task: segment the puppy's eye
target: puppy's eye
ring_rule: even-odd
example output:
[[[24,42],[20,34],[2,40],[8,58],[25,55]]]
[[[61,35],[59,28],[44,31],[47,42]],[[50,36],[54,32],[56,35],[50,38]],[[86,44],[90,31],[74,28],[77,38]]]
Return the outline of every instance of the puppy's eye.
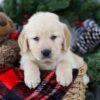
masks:
[[[33,38],[35,41],[39,41],[39,37],[35,37]]]
[[[57,37],[58,36],[52,35],[51,38],[53,40],[55,40]]]

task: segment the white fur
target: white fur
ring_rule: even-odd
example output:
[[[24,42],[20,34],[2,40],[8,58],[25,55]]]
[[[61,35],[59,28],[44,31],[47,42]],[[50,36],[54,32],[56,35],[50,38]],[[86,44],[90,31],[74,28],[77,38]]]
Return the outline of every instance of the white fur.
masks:
[[[70,37],[69,32],[66,25],[66,29],[65,30],[65,25],[59,21],[59,17],[56,15],[52,13],[46,12],[41,12],[37,13],[30,18],[27,25],[25,25],[21,34],[18,41],[21,49],[21,60],[20,65],[21,63],[21,67],[24,71],[25,79],[25,84],[30,88],[35,88],[38,84],[40,81],[40,71],[38,70],[52,70],[56,69],[56,72],[57,80],[61,85],[65,86],[69,85],[72,81],[72,70],[73,68],[77,68],[77,69],[83,65],[84,63],[83,59],[80,57],[74,54],[70,51],[70,47],[66,44],[69,44],[70,40]],[[52,53],[52,57],[51,59],[47,59],[45,60],[41,59],[41,50],[45,49],[47,48],[51,49]],[[49,38],[53,35],[57,35],[57,39],[54,41],[53,41]],[[38,36],[39,36],[40,40],[37,42],[32,39],[37,36]],[[28,46],[26,42],[26,40],[28,42]],[[66,37],[65,35],[66,33]]]

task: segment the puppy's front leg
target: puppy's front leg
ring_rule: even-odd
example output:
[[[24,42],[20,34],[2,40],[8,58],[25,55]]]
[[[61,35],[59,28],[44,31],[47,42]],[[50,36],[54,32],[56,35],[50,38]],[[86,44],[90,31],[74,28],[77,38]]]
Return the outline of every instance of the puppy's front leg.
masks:
[[[66,61],[61,61],[58,65],[56,69],[56,73],[57,81],[58,82],[62,85],[64,86],[68,86],[72,81],[72,68],[70,64],[71,63],[69,63]]]
[[[30,88],[35,88],[40,82],[40,72],[38,67],[34,62],[30,61],[27,61],[22,64],[24,66],[23,71],[24,69],[24,80],[26,85]]]

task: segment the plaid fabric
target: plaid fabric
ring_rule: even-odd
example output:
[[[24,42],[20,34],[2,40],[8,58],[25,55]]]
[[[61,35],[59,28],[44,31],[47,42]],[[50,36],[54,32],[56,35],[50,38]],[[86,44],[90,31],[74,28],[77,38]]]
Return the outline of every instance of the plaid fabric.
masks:
[[[74,81],[76,76],[77,76],[78,72],[78,70],[74,69],[73,72],[73,77],[74,75],[72,83],[67,87],[64,87],[60,85],[60,84],[56,82],[56,78],[55,73],[54,71],[42,71],[41,74],[41,78],[42,80],[40,84],[34,89],[30,89],[26,86],[25,86],[24,82],[24,78],[23,71],[18,68],[15,68],[7,66],[5,67],[0,67],[0,100],[61,100],[70,87],[71,85]]]

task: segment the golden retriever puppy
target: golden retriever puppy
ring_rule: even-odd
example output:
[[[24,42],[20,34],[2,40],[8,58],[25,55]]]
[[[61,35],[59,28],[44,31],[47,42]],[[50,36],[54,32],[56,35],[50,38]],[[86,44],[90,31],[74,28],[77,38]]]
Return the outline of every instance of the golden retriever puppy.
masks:
[[[21,59],[20,66],[24,71],[25,80],[25,84],[30,88],[35,88],[39,83],[41,81],[40,76],[40,71],[38,70],[53,70],[55,69],[57,80],[61,85],[65,86],[69,85],[72,81],[72,69],[74,68],[78,68],[84,64],[84,63],[83,59],[74,54],[70,51],[70,42],[71,38],[70,33],[66,25],[61,22],[60,23],[59,17],[55,14],[48,12],[38,12],[31,17],[26,25],[24,26],[22,31],[19,37],[18,41],[21,51]]]

